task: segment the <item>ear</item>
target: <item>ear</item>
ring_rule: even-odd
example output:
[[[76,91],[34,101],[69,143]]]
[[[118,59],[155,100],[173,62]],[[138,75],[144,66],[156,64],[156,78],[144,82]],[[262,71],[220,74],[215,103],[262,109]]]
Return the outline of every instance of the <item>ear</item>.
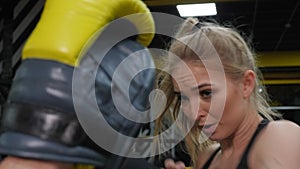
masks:
[[[251,70],[248,70],[244,72],[243,79],[243,97],[245,98],[249,98],[254,89],[256,81],[256,76],[255,72]]]

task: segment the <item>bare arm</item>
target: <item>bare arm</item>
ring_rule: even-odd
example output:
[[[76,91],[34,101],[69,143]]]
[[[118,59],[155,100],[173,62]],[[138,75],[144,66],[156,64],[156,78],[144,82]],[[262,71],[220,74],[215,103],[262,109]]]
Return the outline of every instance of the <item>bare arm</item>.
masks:
[[[72,164],[63,163],[59,162],[46,161],[29,159],[22,158],[10,156],[7,156],[0,164],[0,169],[42,169],[70,169],[72,168]]]

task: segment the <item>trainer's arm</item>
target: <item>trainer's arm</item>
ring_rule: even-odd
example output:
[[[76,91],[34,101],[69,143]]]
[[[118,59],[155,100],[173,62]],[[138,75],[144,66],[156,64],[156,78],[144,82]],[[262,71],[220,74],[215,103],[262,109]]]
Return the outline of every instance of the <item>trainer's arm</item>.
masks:
[[[51,161],[47,161],[30,159],[8,156],[0,163],[0,169],[42,169],[70,169],[72,168],[72,164],[68,163],[57,162]]]

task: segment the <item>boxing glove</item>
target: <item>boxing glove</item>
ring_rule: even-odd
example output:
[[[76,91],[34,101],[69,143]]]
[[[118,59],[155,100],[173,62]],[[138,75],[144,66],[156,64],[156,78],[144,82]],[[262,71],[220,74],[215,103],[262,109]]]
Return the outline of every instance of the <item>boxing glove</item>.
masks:
[[[96,103],[108,123],[116,130],[126,135],[135,136],[138,128],[140,124],[124,118],[114,104],[112,99],[112,95],[106,92],[111,91],[125,91],[124,86],[117,86],[112,89],[110,84],[118,84],[113,82],[114,69],[125,59],[137,51],[141,57],[137,56],[136,61],[129,69],[124,69],[121,81],[126,81],[133,70],[141,67],[154,67],[150,54],[145,48],[153,39],[154,25],[151,15],[145,5],[140,0],[117,0],[113,1],[93,0],[73,0],[65,1],[54,0],[46,2],[44,10],[39,22],[27,41],[23,49],[22,62],[15,76],[1,120],[0,151],[1,154],[40,159],[61,161],[65,162],[90,164],[103,167],[110,154],[108,151],[96,146],[79,123],[74,105],[74,97],[80,100],[77,109],[86,109],[88,115],[96,112],[89,105],[93,102],[93,98],[81,96],[96,94]],[[149,94],[152,88],[154,77],[154,70],[145,70],[131,80],[131,86],[129,92],[130,104],[140,110],[146,109]],[[137,32],[138,36],[133,40],[121,39],[113,34],[107,34],[105,39],[103,31],[109,27],[107,23],[125,15],[125,18]],[[81,73],[75,77],[83,80],[95,74],[94,85],[83,86],[82,90],[77,88],[73,89],[74,83],[74,73],[77,69]],[[111,48],[106,47],[109,41],[105,41],[111,36],[110,40],[114,39],[116,43],[111,43]],[[99,128],[99,132],[105,132],[105,128]],[[127,17],[136,13],[138,17]],[[89,90],[94,86],[95,90]]]
[[[97,0],[47,0],[40,20],[24,46],[22,58],[34,58],[58,61],[73,66],[76,62],[77,58],[80,58],[79,54],[84,54],[84,49],[87,49],[89,45],[107,24],[116,19],[122,17],[127,18],[133,23],[140,34],[138,35],[137,42],[138,42],[145,46],[149,45],[154,35],[154,24],[150,12],[143,2],[138,0],[115,0],[113,1]],[[132,14],[136,14],[134,17],[127,17]]]

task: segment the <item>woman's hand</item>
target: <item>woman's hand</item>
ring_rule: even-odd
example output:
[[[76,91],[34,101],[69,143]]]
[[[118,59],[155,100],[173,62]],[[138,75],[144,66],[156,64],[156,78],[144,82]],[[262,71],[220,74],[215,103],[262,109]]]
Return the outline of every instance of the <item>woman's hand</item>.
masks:
[[[72,168],[72,164],[64,163],[61,162],[47,161],[38,160],[21,158],[18,157],[8,156],[0,163],[0,169],[42,169],[70,169]]]
[[[180,161],[176,162],[171,159],[166,159],[164,162],[164,164],[166,168],[167,169],[185,169],[185,165],[184,163]]]

